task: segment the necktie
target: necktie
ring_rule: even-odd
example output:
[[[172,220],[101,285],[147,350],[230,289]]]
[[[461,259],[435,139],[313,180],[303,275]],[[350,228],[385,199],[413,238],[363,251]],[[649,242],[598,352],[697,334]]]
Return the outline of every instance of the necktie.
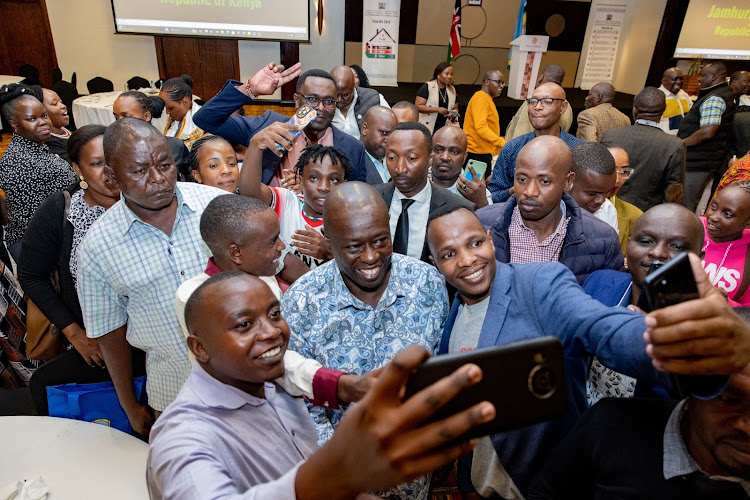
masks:
[[[409,224],[408,209],[414,202],[414,200],[408,199],[401,199],[402,209],[398,220],[394,237],[393,252],[405,255],[407,255],[409,230]]]

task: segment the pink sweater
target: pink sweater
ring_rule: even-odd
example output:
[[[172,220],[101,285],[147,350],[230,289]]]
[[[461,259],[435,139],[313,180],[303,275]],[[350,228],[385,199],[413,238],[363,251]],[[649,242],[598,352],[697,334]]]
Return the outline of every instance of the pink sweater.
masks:
[[[750,306],[750,292],[745,291],[740,298],[736,296],[746,270],[746,260],[750,238],[750,229],[746,229],[740,239],[729,242],[718,243],[711,240],[706,229],[704,248],[705,253],[702,264],[712,284],[717,287],[727,292],[732,306]],[[706,217],[700,217],[705,231],[706,225]]]

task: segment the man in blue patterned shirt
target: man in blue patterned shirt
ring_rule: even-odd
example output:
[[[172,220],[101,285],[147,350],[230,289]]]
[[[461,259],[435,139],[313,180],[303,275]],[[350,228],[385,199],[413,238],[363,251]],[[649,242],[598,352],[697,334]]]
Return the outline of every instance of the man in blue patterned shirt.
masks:
[[[562,130],[559,122],[569,105],[564,89],[556,83],[544,83],[535,89],[531,98],[527,99],[529,119],[535,130],[510,141],[504,146],[492,171],[492,175],[487,187],[492,194],[493,203],[505,202],[510,196],[510,188],[513,188],[516,158],[523,147],[537,137],[547,135],[559,137],[571,148],[583,141]]]
[[[291,329],[290,347],[306,357],[315,359],[325,366],[360,375],[383,366],[399,351],[412,344],[419,344],[434,352],[437,346],[448,310],[447,293],[442,279],[434,267],[410,257],[392,253],[388,210],[381,196],[370,186],[357,182],[347,182],[339,186],[329,194],[324,207],[325,233],[334,259],[305,275],[292,285],[282,299],[282,312]],[[321,408],[309,408],[317,427],[320,445],[330,437],[344,412]],[[425,499],[428,493],[429,479],[424,477],[389,493],[397,498],[410,499]]]

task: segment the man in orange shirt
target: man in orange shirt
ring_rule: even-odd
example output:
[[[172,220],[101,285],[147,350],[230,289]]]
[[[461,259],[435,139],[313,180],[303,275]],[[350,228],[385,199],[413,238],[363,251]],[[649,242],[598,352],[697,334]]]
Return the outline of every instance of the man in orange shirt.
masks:
[[[467,144],[468,158],[487,163],[486,179],[491,173],[492,157],[498,155],[501,149],[505,144],[505,139],[500,135],[499,116],[493,99],[499,96],[505,86],[505,80],[503,74],[498,70],[490,70],[484,75],[482,88],[474,94],[468,104],[464,124],[464,130],[467,136]]]

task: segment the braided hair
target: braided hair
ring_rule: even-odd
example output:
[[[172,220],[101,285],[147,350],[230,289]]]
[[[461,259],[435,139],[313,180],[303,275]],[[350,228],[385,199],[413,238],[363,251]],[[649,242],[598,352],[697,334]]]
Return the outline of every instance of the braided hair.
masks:
[[[225,143],[232,147],[228,141],[222,137],[217,135],[207,135],[200,138],[193,143],[189,155],[189,172],[191,172],[199,169],[199,162],[198,155],[201,148],[208,143],[217,141]]]
[[[8,122],[12,120],[19,105],[23,102],[29,99],[34,99],[42,103],[42,92],[40,86],[30,86],[20,83],[15,83],[0,87],[0,107],[4,117]]]
[[[160,89],[167,94],[172,101],[179,101],[186,97],[192,99],[193,85],[193,80],[191,76],[186,74],[184,74],[179,77],[166,80]]]
[[[349,180],[351,173],[351,165],[349,160],[345,153],[338,148],[331,146],[326,146],[319,144],[315,144],[304,148],[294,168],[295,176],[302,177],[304,167],[311,162],[320,162],[324,157],[329,157],[333,165],[340,165],[344,171],[344,180]]]
[[[144,93],[139,91],[131,90],[120,94],[117,98],[130,98],[136,101],[136,102],[141,108],[142,112],[150,111],[152,118],[156,119],[160,118],[165,107],[165,102],[157,96],[148,96]]]

